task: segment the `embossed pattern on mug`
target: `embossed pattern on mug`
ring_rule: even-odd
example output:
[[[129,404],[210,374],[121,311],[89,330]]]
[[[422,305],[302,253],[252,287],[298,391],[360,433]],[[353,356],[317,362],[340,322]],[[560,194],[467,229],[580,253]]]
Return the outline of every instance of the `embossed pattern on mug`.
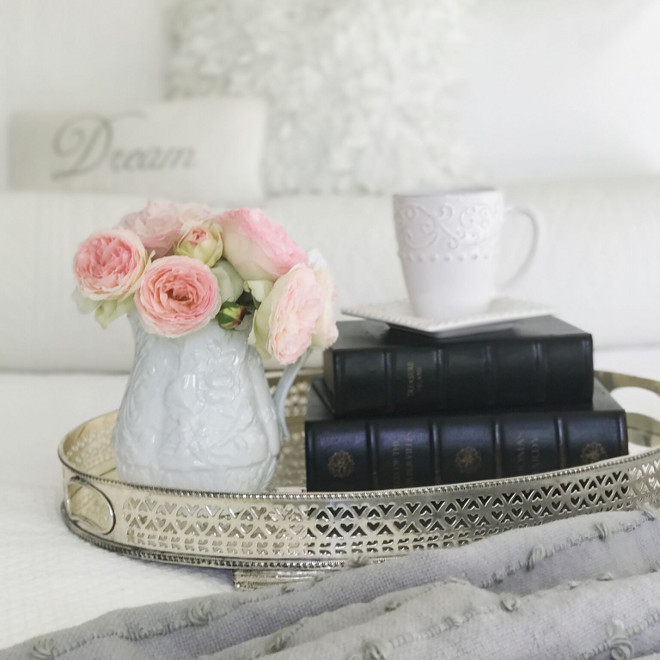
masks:
[[[445,204],[435,208],[425,207],[419,203],[395,210],[396,225],[401,237],[400,245],[405,245],[408,249],[399,251],[400,258],[410,261],[443,261],[447,262],[483,259],[490,259],[496,256],[497,243],[494,239],[494,225],[501,217],[502,209],[483,204],[472,204],[462,209]]]

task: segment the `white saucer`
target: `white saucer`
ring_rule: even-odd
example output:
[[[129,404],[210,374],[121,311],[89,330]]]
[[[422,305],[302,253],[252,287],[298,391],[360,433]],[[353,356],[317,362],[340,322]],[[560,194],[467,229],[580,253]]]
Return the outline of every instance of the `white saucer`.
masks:
[[[550,307],[534,302],[502,297],[494,299],[486,313],[441,320],[415,316],[408,300],[387,303],[344,308],[340,311],[346,315],[384,322],[393,327],[437,337],[451,337],[477,332],[484,332],[510,326],[515,320],[548,315],[554,313]]]

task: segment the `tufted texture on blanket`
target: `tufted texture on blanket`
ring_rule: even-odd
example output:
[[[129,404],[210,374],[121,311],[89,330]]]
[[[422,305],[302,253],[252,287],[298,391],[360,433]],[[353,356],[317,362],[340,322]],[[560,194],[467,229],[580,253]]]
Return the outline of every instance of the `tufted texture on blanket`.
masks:
[[[269,657],[285,660],[313,658],[342,658],[348,660],[387,660],[435,658],[534,658],[625,659],[645,657],[660,651],[660,512],[650,509],[640,511],[591,514],[536,527],[510,531],[461,548],[427,551],[381,564],[365,565],[338,572],[324,579],[245,593],[234,593],[113,612],[78,627],[39,637],[0,653],[0,658],[65,658],[71,660],[86,658],[202,658],[216,660]]]

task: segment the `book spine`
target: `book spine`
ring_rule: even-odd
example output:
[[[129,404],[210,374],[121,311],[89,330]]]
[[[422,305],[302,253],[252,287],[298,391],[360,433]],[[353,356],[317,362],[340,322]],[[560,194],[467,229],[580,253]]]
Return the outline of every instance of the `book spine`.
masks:
[[[393,349],[327,350],[324,356],[324,376],[334,414],[341,417],[370,413],[386,414],[434,412],[498,406],[518,406],[588,402],[593,394],[593,349],[591,336],[585,335],[573,337],[554,337],[506,342],[474,342],[441,346],[412,346]]]
[[[582,465],[628,453],[625,411],[582,411],[570,410],[559,413],[550,412],[508,413],[491,415],[395,418],[356,420],[343,419],[307,421],[305,425],[307,490],[328,492],[389,489],[456,483],[495,478],[520,476]]]

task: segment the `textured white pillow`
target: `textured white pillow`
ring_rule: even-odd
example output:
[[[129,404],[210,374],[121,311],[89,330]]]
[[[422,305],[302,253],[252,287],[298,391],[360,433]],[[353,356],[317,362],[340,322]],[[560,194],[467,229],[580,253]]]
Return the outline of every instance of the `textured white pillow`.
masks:
[[[139,106],[116,110],[47,114],[22,112],[12,116],[9,135],[9,176],[11,188],[87,192],[133,193],[167,198],[182,202],[195,201],[210,203],[250,204],[262,198],[262,150],[266,113],[265,103],[257,98],[226,98],[222,99],[173,102]]]
[[[169,94],[173,97],[256,94],[268,99],[270,109],[264,172],[268,193],[307,192],[383,192],[453,183],[466,175],[466,153],[454,127],[454,114],[461,80],[459,58],[464,6],[471,0],[296,0],[186,0],[179,4],[174,20],[175,44],[169,75]]]
[[[476,0],[467,25],[466,84],[462,111],[463,129],[469,137],[473,163],[486,178],[500,182],[525,179],[660,174],[660,1],[652,0]]]

